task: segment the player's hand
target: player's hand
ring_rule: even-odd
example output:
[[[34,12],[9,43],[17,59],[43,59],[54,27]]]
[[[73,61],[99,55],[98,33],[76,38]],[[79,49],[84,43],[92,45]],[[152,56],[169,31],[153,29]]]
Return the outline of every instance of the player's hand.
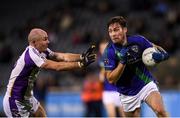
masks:
[[[155,48],[159,51],[152,54],[152,58],[154,59],[156,63],[158,63],[162,61],[167,60],[169,58],[169,54],[162,48],[161,47],[157,47]]]
[[[127,47],[123,47],[119,52],[118,50],[117,56],[120,63],[125,64],[127,63],[127,53],[129,49]]]
[[[95,45],[91,45],[86,51],[81,54],[80,59],[83,60],[84,60],[84,58],[94,53],[95,51]]]
[[[86,52],[84,52],[81,56],[81,61],[79,63],[80,67],[82,68],[86,67],[90,64],[94,62],[96,59],[95,49],[95,45],[91,45]]]
[[[91,54],[86,56],[83,58],[84,59],[80,61],[79,64],[81,68],[85,68],[86,67],[90,64],[94,62],[96,59],[96,54]]]

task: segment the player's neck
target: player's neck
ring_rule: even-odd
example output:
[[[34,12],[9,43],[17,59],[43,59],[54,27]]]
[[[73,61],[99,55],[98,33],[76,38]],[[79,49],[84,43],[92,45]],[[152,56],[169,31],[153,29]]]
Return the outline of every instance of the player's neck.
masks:
[[[116,45],[119,46],[117,45],[122,46],[126,46],[127,44],[127,40],[125,38],[121,43],[117,43],[114,45]]]
[[[126,46],[127,44],[127,37],[125,35],[123,42],[122,41],[122,46]]]

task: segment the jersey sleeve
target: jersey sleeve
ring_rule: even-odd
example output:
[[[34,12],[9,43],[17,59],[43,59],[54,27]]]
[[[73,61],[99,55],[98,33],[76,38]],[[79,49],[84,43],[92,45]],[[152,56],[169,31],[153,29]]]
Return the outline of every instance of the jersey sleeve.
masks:
[[[106,48],[103,55],[104,66],[105,70],[113,70],[116,66],[117,61],[116,58],[115,52],[113,48]]]
[[[41,65],[45,62],[46,58],[41,58],[40,54],[34,49],[33,48],[29,50],[30,57],[37,67],[41,67]]]
[[[47,58],[49,59],[53,57],[54,57],[54,52],[48,48],[47,49],[44,53],[45,53]]]

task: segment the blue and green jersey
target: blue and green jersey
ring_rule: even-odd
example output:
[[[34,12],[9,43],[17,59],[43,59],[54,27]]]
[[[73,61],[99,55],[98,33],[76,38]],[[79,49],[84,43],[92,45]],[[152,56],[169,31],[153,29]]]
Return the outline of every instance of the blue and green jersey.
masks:
[[[127,63],[123,73],[116,83],[117,89],[121,94],[128,95],[135,95],[148,83],[152,81],[155,81],[155,79],[144,64],[143,65],[142,58],[142,54],[145,49],[153,46],[151,42],[148,41],[145,37],[138,35],[134,35],[132,36],[128,36],[127,39],[127,43],[126,47],[129,49],[127,55]],[[111,42],[110,41],[106,48],[103,55],[104,59],[104,62],[105,70],[113,70],[116,68],[119,63],[119,58],[118,58],[120,50],[122,49],[122,46],[120,45],[114,44]]]

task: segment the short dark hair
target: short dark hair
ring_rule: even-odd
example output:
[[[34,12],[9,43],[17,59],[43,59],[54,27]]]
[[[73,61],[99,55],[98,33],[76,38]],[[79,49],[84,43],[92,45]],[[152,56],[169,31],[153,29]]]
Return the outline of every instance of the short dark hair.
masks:
[[[127,27],[127,22],[125,18],[121,16],[116,16],[114,17],[113,17],[109,20],[107,24],[107,28],[109,28],[110,25],[114,23],[118,23],[122,26],[120,27]]]

